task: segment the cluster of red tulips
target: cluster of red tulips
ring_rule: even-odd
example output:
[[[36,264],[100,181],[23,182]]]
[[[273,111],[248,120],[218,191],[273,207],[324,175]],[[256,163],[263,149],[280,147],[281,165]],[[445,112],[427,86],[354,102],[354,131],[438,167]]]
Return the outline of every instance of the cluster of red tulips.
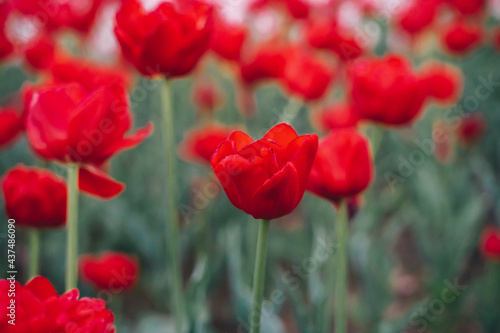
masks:
[[[174,106],[170,86],[176,79],[190,76],[193,80],[192,100],[198,111],[199,125],[184,134],[184,139],[177,148],[178,155],[184,160],[212,168],[229,200],[235,207],[260,220],[255,267],[251,332],[260,332],[268,233],[271,220],[290,214],[300,203],[306,190],[336,206],[337,257],[334,299],[325,309],[334,318],[336,333],[347,333],[346,291],[347,287],[347,206],[354,203],[361,210],[360,197],[374,180],[376,156],[383,128],[392,130],[410,126],[422,117],[429,105],[444,109],[458,102],[462,95],[464,80],[459,68],[444,62],[412,60],[407,52],[417,54],[430,47],[428,40],[437,37],[440,43],[433,46],[457,61],[487,43],[500,49],[500,31],[488,31],[482,24],[488,8],[484,0],[443,0],[415,1],[390,11],[386,24],[402,46],[384,54],[376,51],[376,38],[358,33],[342,19],[345,3],[355,6],[360,17],[377,17],[387,13],[368,0],[334,1],[312,4],[305,0],[254,0],[247,6],[243,21],[224,14],[225,1],[162,1],[153,10],[146,10],[139,0],[91,0],[83,9],[80,1],[11,0],[0,3],[0,61],[20,65],[37,80],[25,83],[20,91],[0,109],[0,148],[6,152],[23,135],[38,160],[37,166],[14,165],[1,179],[6,216],[29,233],[29,281],[23,285],[16,282],[17,319],[14,327],[4,313],[10,301],[8,296],[9,280],[0,280],[0,331],[5,333],[114,332],[114,316],[101,299],[79,298],[77,287],[78,277],[99,290],[121,293],[133,287],[139,278],[139,261],[132,253],[108,252],[98,255],[78,253],[78,216],[79,192],[105,200],[119,196],[125,189],[125,184],[109,176],[109,164],[116,154],[137,147],[153,133],[153,123],[132,132],[132,114],[129,96],[138,75],[159,83],[162,90],[162,122],[154,127],[163,133],[167,163],[167,218],[165,223],[172,306],[178,332],[188,332],[190,325],[186,320],[178,242],[179,232],[176,191],[177,183]],[[210,63],[230,77],[237,90],[236,103],[243,118],[249,118],[271,110],[258,110],[254,91],[265,83],[277,84],[290,101],[281,120],[256,141],[247,134],[244,124],[219,124],[213,119],[227,99],[222,89],[206,76]],[[40,239],[39,229],[66,228],[66,292],[60,296],[46,278],[39,276]],[[121,51],[104,64],[83,56],[102,13],[114,9],[114,36]],[[487,126],[479,112],[445,131],[465,145],[471,145],[479,139]],[[492,227],[484,231],[480,247],[486,258],[500,260],[500,230]],[[309,111],[311,123],[320,133],[299,135],[290,124],[304,105]],[[17,23],[26,20],[36,29],[28,38],[22,38]],[[445,162],[452,147],[441,144],[436,150],[437,158]],[[66,167],[67,180],[53,173],[48,166],[56,164]],[[76,40],[76,52],[64,45],[68,38]],[[272,24],[265,25],[263,17],[271,18]],[[436,123],[434,133],[441,127]]]

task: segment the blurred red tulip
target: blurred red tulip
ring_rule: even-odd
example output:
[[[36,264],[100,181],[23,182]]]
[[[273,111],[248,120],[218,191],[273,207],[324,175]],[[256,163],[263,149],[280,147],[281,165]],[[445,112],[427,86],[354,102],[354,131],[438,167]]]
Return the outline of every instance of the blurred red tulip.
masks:
[[[0,332],[5,333],[48,333],[63,332],[114,333],[116,329],[113,325],[114,319],[113,313],[105,308],[105,301],[86,297],[79,299],[79,293],[78,289],[71,290],[59,296],[49,280],[38,275],[23,286],[17,282],[4,279],[0,280],[0,305],[2,309],[2,316],[0,316]],[[15,302],[15,325],[9,324],[8,308],[13,298]],[[15,284],[15,296],[11,297],[9,291],[12,284]]]
[[[488,226],[483,230],[480,241],[480,250],[482,254],[487,260],[496,261],[500,261],[500,229],[496,227],[492,226]]]
[[[283,76],[286,57],[286,52],[284,47],[280,45],[266,43],[255,46],[240,62],[240,71],[242,80],[247,85],[257,84],[260,81],[268,79],[278,79]]]
[[[426,66],[421,75],[424,87],[427,89],[427,93],[429,96],[443,104],[448,105],[455,103],[461,96],[463,88],[463,77],[461,73],[457,68],[441,63],[434,63]]]
[[[47,159],[59,161],[65,163],[77,163],[102,164],[120,151],[132,148],[141,143],[152,131],[152,123],[127,137],[125,133],[131,129],[131,116],[124,87],[118,84],[99,88],[89,93],[81,86],[77,84],[69,84],[41,89],[34,93],[29,109],[26,123],[28,137],[32,148],[41,156]]]
[[[285,64],[282,79],[287,90],[292,94],[297,95],[302,99],[307,101],[319,99],[323,97],[328,88],[333,76],[333,71],[328,63],[310,53],[305,52],[298,47],[294,47],[286,52]]]
[[[211,43],[210,47],[218,56],[229,61],[239,61],[241,57],[242,47],[247,38],[248,32],[246,27],[242,25],[228,23],[222,17],[215,20],[213,29]]]
[[[66,207],[67,191],[65,181],[47,170],[36,168],[29,168],[22,165],[19,165],[14,168],[9,170],[2,180],[2,189],[4,197],[5,206],[5,210],[8,217],[16,220],[16,225],[24,227],[38,228],[57,227],[64,227],[66,223]]]
[[[56,50],[56,46],[52,36],[44,34],[39,37],[31,41],[27,46],[25,50],[25,57],[26,61],[33,69],[40,70],[45,70],[49,69],[52,65],[54,61]]]
[[[178,77],[186,75],[192,71],[209,46],[211,37],[213,9],[210,5],[202,2],[194,1],[189,2],[190,6],[186,12],[181,12],[174,3],[163,2],[152,12],[146,13],[140,2],[136,0],[125,0],[116,17],[115,34],[119,42],[124,55],[143,75],[152,76],[159,74],[169,77]]]
[[[307,190],[321,197],[334,202],[357,195],[366,189],[374,177],[374,168],[369,146],[367,140],[354,129],[342,129],[333,131],[327,136],[320,140],[317,154],[313,164],[307,185]]]
[[[436,16],[437,10],[442,0],[429,0],[424,2],[416,1],[410,6],[401,13],[399,17],[399,24],[401,28],[410,34],[415,34],[420,32],[432,24]]]
[[[333,52],[343,61],[348,61],[353,60],[362,55],[363,49],[353,36],[339,26],[336,21],[328,17],[320,17],[310,18],[305,27],[305,31],[306,39],[310,45],[316,48],[329,50]]]
[[[445,48],[454,54],[463,54],[467,53],[471,51],[479,45],[483,38],[483,31],[480,25],[473,24],[467,23],[462,20],[458,20],[447,27],[444,31],[442,38],[442,42]]]
[[[138,281],[139,271],[139,263],[137,257],[117,252],[106,252],[100,255],[82,255],[79,259],[79,273],[81,278],[99,290],[105,290],[114,293],[120,293],[128,290],[134,287]]]
[[[390,55],[383,58],[360,59],[349,68],[350,83],[350,95],[354,109],[359,113],[360,118],[395,126],[408,124],[414,120],[422,111],[426,96],[426,90],[418,76],[413,72],[410,64],[404,57],[396,55]]]
[[[122,67],[99,64],[87,60],[66,55],[58,55],[55,59],[50,71],[52,80],[55,84],[70,83],[76,82],[80,84],[89,91],[91,91],[101,87],[119,83],[128,88],[132,86],[132,80],[129,73]]]
[[[461,13],[465,15],[471,14],[475,14],[479,12],[484,8],[486,4],[486,0],[448,0],[448,3],[451,5]]]
[[[23,122],[22,118],[18,113],[16,109],[12,107],[7,107],[3,108],[0,108],[0,149],[7,147],[13,143],[18,135],[23,129]]]
[[[218,87],[215,82],[207,81],[208,82],[196,83],[193,86],[192,97],[193,101],[197,108],[200,113],[207,113],[211,115],[219,108],[221,107],[224,102],[224,98],[221,91]]]
[[[311,116],[313,125],[322,131],[327,131],[339,129],[353,128],[357,126],[360,120],[358,115],[356,111],[350,105],[346,103],[341,103],[339,104],[335,104],[321,110],[311,113]]]
[[[317,150],[318,138],[316,134],[298,136],[293,128],[283,123],[275,126],[265,134],[262,139],[255,141],[243,132],[237,131],[233,132],[225,142],[221,144],[211,159],[211,164],[229,199],[234,206],[251,215],[256,219],[275,219],[288,214],[294,210],[303,197],[308,176]]]
[[[303,19],[308,17],[310,9],[307,1],[299,0],[253,0],[250,4],[249,8],[253,11],[257,11],[272,6],[284,9],[295,19]]]
[[[11,3],[7,1],[0,3],[0,61],[8,57],[14,51],[14,47],[11,41],[7,38],[6,29],[6,22],[10,13],[11,9]]]
[[[185,133],[183,142],[181,142],[178,148],[178,153],[181,158],[187,161],[197,163],[204,165],[210,165],[210,159],[217,149],[229,136],[233,132],[240,129],[240,126],[226,126],[210,123],[210,124],[197,128]]]
[[[462,119],[458,126],[456,130],[456,134],[459,142],[464,146],[471,146],[478,142],[482,138],[485,133],[487,128],[487,124],[485,119],[483,115],[477,112],[473,114],[470,114],[466,117]]]

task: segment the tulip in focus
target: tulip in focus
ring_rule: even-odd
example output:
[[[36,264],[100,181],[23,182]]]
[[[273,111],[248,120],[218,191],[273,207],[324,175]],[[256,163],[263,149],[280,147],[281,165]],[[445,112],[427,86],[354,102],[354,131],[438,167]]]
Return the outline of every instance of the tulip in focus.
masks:
[[[317,149],[318,139],[316,134],[298,136],[294,129],[288,125],[283,123],[275,126],[266,133],[262,139],[256,141],[241,131],[235,131],[219,147],[211,159],[211,164],[229,199],[234,206],[251,215],[256,219],[275,219],[288,214],[293,211],[302,199],[309,174]]]
[[[139,266],[138,259],[134,256],[130,256],[123,253],[115,252],[107,252],[97,256],[89,255],[82,255],[79,259],[79,273],[82,279],[86,281],[97,289],[109,291],[113,293],[120,293],[128,290],[134,287],[137,282],[139,273]]]
[[[480,250],[482,254],[487,260],[496,261],[500,261],[500,229],[496,227],[490,226],[484,229],[481,235],[480,244]]]
[[[349,90],[352,105],[361,118],[391,126],[399,126],[408,124],[415,120],[421,113],[427,96],[426,89],[418,75],[414,72],[409,63],[403,56],[395,55],[390,55],[383,58],[370,58],[357,61],[349,68],[350,86]]]
[[[178,153],[181,158],[187,161],[201,164],[202,165],[210,165],[210,159],[217,149],[229,136],[233,132],[239,129],[239,126],[225,126],[211,123],[202,127],[196,128],[189,131],[184,135],[184,139],[180,144],[178,148]]]
[[[23,286],[15,281],[15,326],[8,323],[10,319],[7,315],[11,300],[9,291],[13,282],[4,279],[0,280],[0,305],[2,312],[0,319],[0,332],[5,333],[51,333],[61,332],[115,333],[115,327],[113,326],[114,318],[113,312],[105,308],[105,301],[86,297],[80,299],[78,289],[71,290],[59,296],[52,284],[45,277],[37,276]]]
[[[133,64],[142,75],[151,76],[159,74],[168,77],[181,77],[191,72],[210,45],[213,20],[213,8],[206,3],[195,1],[188,3],[193,5],[183,11],[179,8],[182,3],[181,1],[172,2],[161,2],[157,8],[151,12],[147,13],[138,0],[128,0],[123,2],[122,6],[116,15],[116,25],[114,31],[120,45],[124,57]]]
[[[16,225],[23,227],[36,228],[43,228],[64,227],[66,223],[66,210],[67,190],[65,181],[51,172],[47,170],[36,168],[29,168],[22,165],[19,165],[14,168],[9,170],[3,178],[1,183],[5,206],[5,210],[8,217],[16,220]]]
[[[338,129],[340,130],[331,131],[329,135],[320,140],[317,154],[313,164],[307,185],[307,190],[317,195],[333,202],[338,202],[343,199],[353,197],[359,194],[367,188],[372,180],[374,175],[374,167],[368,141],[354,129]]]

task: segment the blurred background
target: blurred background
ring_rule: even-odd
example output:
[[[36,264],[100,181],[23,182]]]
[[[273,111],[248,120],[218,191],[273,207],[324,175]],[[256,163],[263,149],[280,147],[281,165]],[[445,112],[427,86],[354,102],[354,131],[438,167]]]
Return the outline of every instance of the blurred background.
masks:
[[[358,127],[373,143],[376,173],[370,188],[350,204],[349,275],[349,332],[411,333],[416,332],[500,332],[500,263],[481,255],[481,235],[486,226],[500,227],[500,156],[499,152],[500,132],[500,55],[500,1],[379,1],[361,0],[301,1],[310,9],[305,18],[288,11],[295,1],[257,1],[215,0],[220,16],[232,24],[245,26],[249,32],[247,44],[255,45],[278,40],[301,44],[306,27],[324,14],[336,22],[335,27],[359,47],[361,59],[396,53],[406,58],[417,73],[433,60],[458,68],[463,86],[453,100],[446,104],[426,103],[418,119],[403,126],[391,127],[364,122]],[[137,255],[140,263],[140,280],[135,288],[121,295],[99,293],[81,281],[79,285],[82,295],[103,298],[117,310],[117,332],[175,332],[168,306],[168,269],[165,256],[164,232],[166,171],[162,134],[157,125],[154,134],[138,147],[120,154],[110,162],[110,175],[128,186],[123,194],[108,202],[81,194],[79,236],[81,253],[98,253],[109,250]],[[231,205],[218,184],[210,168],[178,158],[177,165],[183,278],[192,332],[247,332],[252,278],[258,224]],[[281,120],[288,120],[299,133],[327,133],[314,116],[330,105],[346,101],[348,67],[359,59],[345,59],[329,50],[314,49],[335,71],[335,78],[322,98],[312,101],[294,96],[275,79],[248,85],[239,73],[240,64],[228,62],[209,49],[191,76],[172,82],[176,141],[180,144],[188,131],[213,119],[223,124],[243,126],[256,139]],[[317,248],[335,248],[335,209],[329,202],[307,193],[298,208],[290,215],[273,222],[270,236],[263,333],[319,332],[327,298],[325,272],[332,261],[315,258]],[[120,1],[108,0],[101,5],[90,30],[84,33],[68,29],[56,33],[57,47],[67,53],[97,63],[126,68],[132,79],[129,90],[135,128],[160,121],[160,84],[142,77],[125,65],[113,33],[114,17]],[[26,61],[23,51],[39,33],[34,17],[14,9],[5,21],[4,32],[15,50],[0,63],[0,105],[23,109],[23,86],[42,82],[46,74]],[[41,272],[63,293],[64,285],[65,230],[43,230]],[[16,141],[0,150],[0,175],[20,163],[29,166],[43,166],[31,150],[23,133]],[[445,36],[453,24],[473,25],[480,31],[477,40],[460,50],[451,50]],[[207,117],[203,102],[193,98],[201,82],[222,99]],[[27,267],[27,233],[18,230],[18,266]],[[1,256],[6,258],[6,222],[0,228]],[[64,168],[50,162],[47,168],[64,177]],[[432,136],[437,127],[443,130],[446,139],[438,141]],[[143,1],[146,9],[153,10],[159,1]],[[25,270],[19,269],[18,281],[26,282]],[[6,260],[0,260],[0,272],[6,272]]]

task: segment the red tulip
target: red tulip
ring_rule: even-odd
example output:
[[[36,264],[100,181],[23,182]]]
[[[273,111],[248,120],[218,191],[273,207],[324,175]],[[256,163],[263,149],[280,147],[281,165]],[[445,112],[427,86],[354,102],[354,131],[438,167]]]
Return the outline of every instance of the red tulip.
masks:
[[[307,185],[307,190],[330,201],[337,202],[343,199],[358,195],[368,187],[373,178],[374,172],[374,168],[369,146],[367,140],[354,129],[344,129],[330,132],[328,136],[320,140],[317,154],[313,164]]]
[[[299,0],[254,0],[250,5],[250,10],[254,11],[263,9],[269,6],[275,6],[283,9],[287,11],[293,18],[298,19],[303,19],[308,17],[309,13],[309,5],[307,1]]]
[[[243,58],[240,63],[240,71],[242,80],[247,85],[257,84],[260,81],[268,79],[277,79],[282,77],[284,72],[284,66],[286,58],[285,48],[280,45],[266,43],[258,45]]]
[[[338,104],[332,105],[324,109],[311,113],[312,123],[318,128],[323,131],[327,131],[339,129],[352,128],[357,127],[360,120],[358,115],[356,111],[349,105],[345,103]]]
[[[119,84],[100,88],[89,93],[78,84],[69,84],[39,90],[35,92],[30,105],[27,121],[27,131],[29,140],[32,147],[38,154],[47,159],[59,161],[65,163],[75,163],[102,164],[114,155],[122,150],[133,148],[143,141],[152,131],[152,125],[149,124],[132,135],[125,136],[127,131],[131,128],[131,118],[126,95],[124,88]]]
[[[14,52],[14,47],[11,41],[7,38],[6,31],[6,22],[11,10],[11,4],[6,1],[0,3],[0,61],[6,58]]]
[[[441,0],[430,0],[423,2],[416,1],[412,5],[402,12],[399,18],[399,24],[402,29],[413,35],[420,32],[424,29],[432,24],[436,16],[436,13]]]
[[[241,56],[242,47],[247,38],[248,32],[246,27],[242,25],[228,23],[221,18],[218,18],[215,22],[213,29],[210,48],[221,58],[231,61],[239,61]]]
[[[449,3],[462,14],[466,15],[479,13],[484,8],[486,4],[486,0],[448,0]]]
[[[333,77],[333,72],[330,65],[319,58],[315,57],[311,54],[303,51],[296,47],[289,50],[286,57],[284,70],[282,79],[286,87],[291,94],[295,94],[305,100],[315,100],[323,97]]]
[[[480,243],[480,250],[484,257],[489,260],[496,261],[500,261],[500,229],[493,226],[489,226],[484,229],[481,236]]]
[[[375,58],[359,60],[350,67],[350,95],[353,107],[359,114],[361,118],[389,125],[404,125],[413,121],[422,111],[426,95],[426,90],[421,81],[413,71],[407,60],[401,56],[392,55],[382,58]]]
[[[329,50],[333,52],[343,61],[347,61],[354,60],[363,54],[363,47],[355,40],[353,36],[339,26],[337,22],[332,18],[319,16],[312,18],[306,23],[305,31],[306,39],[310,45],[316,48]]]
[[[113,313],[105,308],[105,302],[99,299],[87,298],[80,298],[78,289],[71,290],[59,296],[49,280],[38,275],[23,286],[17,282],[3,279],[0,282],[0,331],[4,333],[48,333],[65,332],[114,333],[116,329],[113,325],[114,317]],[[15,300],[15,326],[7,322],[12,319],[7,315],[12,311],[7,308],[11,305],[11,300]],[[15,294],[12,298],[9,291],[15,287]]]
[[[421,76],[428,95],[443,104],[448,105],[455,103],[460,98],[463,88],[463,77],[460,71],[456,68],[443,64],[437,63],[428,65],[424,70]]]
[[[217,149],[229,136],[233,132],[238,129],[238,126],[224,126],[216,124],[209,124],[207,125],[187,132],[183,141],[179,146],[178,151],[181,158],[187,161],[192,162],[199,163],[203,165],[210,165],[210,159]]]
[[[8,217],[16,220],[16,225],[26,227],[38,228],[53,227],[64,227],[66,222],[66,205],[67,191],[65,181],[47,170],[36,168],[30,168],[20,165],[8,171],[2,180],[2,189],[4,197],[5,206],[5,210]]]
[[[0,108],[0,149],[8,146],[12,144],[16,138],[23,128],[23,124],[22,117],[18,113],[16,109],[12,107],[8,107],[4,108]]]
[[[466,23],[461,20],[459,20],[447,27],[444,32],[442,38],[442,42],[445,48],[451,52],[455,54],[462,54],[467,53],[471,51],[480,44],[483,38],[483,33],[482,28],[478,25],[470,24]]]
[[[52,65],[54,61],[56,49],[55,43],[52,37],[46,34],[45,34],[31,41],[27,46],[25,53],[25,58],[28,64],[33,68],[39,70],[44,70],[49,69]]]
[[[199,111],[203,113],[213,114],[216,110],[222,106],[224,99],[222,93],[215,83],[215,82],[208,81],[206,82],[194,84],[192,94],[193,101]]]
[[[115,252],[107,252],[98,256],[88,255],[82,255],[79,259],[79,270],[81,278],[100,290],[105,290],[114,293],[119,293],[131,289],[137,283],[139,272],[139,265],[137,257],[127,255],[123,253]]]
[[[235,131],[221,144],[212,157],[211,164],[229,199],[234,206],[251,215],[256,219],[275,219],[288,214],[296,208],[303,196],[307,180],[317,149],[318,139],[316,134],[298,136],[292,127],[283,123],[275,126],[259,140],[253,141],[251,137],[240,131]]]
[[[209,46],[210,42],[212,26],[212,7],[202,2],[192,2],[192,6],[186,12],[181,12],[173,3],[163,2],[152,12],[147,14],[138,0],[126,0],[116,15],[115,33],[124,55],[143,75],[150,76],[158,74],[173,77],[183,76],[192,71]]]
[[[464,146],[471,146],[478,142],[486,132],[487,126],[486,120],[485,120],[483,115],[479,113],[474,113],[476,114],[471,114],[461,120],[456,130],[456,134],[459,142]]]

